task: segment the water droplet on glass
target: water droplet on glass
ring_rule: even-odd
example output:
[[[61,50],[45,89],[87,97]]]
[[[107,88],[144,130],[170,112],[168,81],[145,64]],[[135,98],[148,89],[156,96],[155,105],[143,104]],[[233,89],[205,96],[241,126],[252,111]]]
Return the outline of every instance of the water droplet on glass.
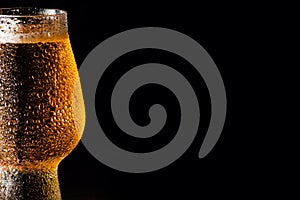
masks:
[[[34,52],[34,57],[37,57],[35,58],[39,57],[39,52]]]

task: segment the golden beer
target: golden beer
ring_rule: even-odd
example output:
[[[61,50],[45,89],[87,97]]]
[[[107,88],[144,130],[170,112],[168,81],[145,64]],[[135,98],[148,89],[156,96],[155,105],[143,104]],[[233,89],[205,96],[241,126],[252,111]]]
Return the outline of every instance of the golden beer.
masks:
[[[67,31],[67,21],[66,12],[58,10],[29,8],[12,8],[0,10],[0,199],[46,199],[60,200],[60,194],[57,173],[57,167],[60,161],[70,153],[77,145],[83,132],[85,117],[84,106],[78,72]]]

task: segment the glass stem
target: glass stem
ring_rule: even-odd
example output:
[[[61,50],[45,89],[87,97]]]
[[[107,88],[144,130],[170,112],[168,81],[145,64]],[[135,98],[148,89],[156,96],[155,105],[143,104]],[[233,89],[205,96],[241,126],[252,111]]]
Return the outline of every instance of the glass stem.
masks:
[[[60,191],[57,170],[57,168],[47,169],[29,169],[9,167],[0,167],[0,199],[3,200],[61,200],[61,196]]]

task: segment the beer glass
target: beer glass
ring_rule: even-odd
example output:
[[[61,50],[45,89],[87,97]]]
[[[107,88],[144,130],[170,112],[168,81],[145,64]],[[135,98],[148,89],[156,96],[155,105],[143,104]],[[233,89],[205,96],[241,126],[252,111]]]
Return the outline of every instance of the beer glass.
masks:
[[[78,72],[71,46],[68,31],[67,12],[62,10],[25,7],[21,8],[0,8],[0,200],[61,200],[57,170],[59,164],[77,145],[82,135],[85,119],[84,105]]]

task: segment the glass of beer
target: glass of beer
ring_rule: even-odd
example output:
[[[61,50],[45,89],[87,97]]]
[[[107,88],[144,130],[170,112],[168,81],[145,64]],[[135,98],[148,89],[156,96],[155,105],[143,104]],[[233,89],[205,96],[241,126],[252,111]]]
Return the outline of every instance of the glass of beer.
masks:
[[[57,200],[61,199],[57,169],[59,164],[77,145],[83,132],[85,120],[85,111],[78,71],[72,50],[68,33],[68,23],[66,10],[25,7],[21,8],[0,8],[0,200]]]

